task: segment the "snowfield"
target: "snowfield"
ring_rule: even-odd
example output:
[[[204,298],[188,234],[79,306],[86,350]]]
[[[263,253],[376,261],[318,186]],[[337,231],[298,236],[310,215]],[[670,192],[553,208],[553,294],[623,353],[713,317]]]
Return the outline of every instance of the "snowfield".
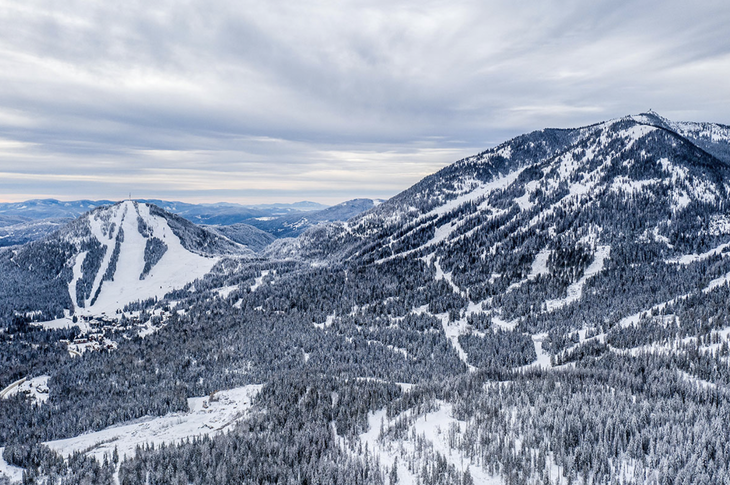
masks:
[[[44,375],[29,379],[24,378],[14,382],[1,391],[0,392],[0,399],[7,399],[19,393],[27,394],[35,404],[45,403],[48,398],[48,383],[49,375]]]
[[[174,413],[160,417],[142,418],[129,423],[118,425],[94,432],[67,439],[48,442],[44,443],[65,457],[75,452],[83,452],[96,458],[102,462],[105,454],[110,457],[116,447],[120,457],[134,455],[136,446],[151,442],[156,445],[178,443],[187,438],[218,433],[229,430],[235,423],[248,416],[254,398],[261,389],[262,385],[249,385],[242,387],[216,392],[212,400],[210,396],[188,398],[189,413]]]

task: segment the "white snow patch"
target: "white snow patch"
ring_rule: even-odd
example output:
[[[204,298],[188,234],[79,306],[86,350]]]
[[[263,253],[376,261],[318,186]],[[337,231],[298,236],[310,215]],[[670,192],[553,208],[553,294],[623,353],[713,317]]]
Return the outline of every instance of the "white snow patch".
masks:
[[[440,261],[437,259],[434,264],[436,271],[435,280],[445,280],[451,286],[454,293],[458,294],[462,294],[462,290],[453,282],[452,276],[452,272],[444,273],[440,265]]]
[[[537,357],[536,361],[530,364],[517,368],[517,370],[524,370],[533,368],[548,369],[552,367],[549,354],[543,350],[543,342],[547,337],[547,333],[536,334],[531,336],[534,344]]]
[[[503,330],[513,331],[516,327],[519,322],[518,317],[508,322],[504,320],[500,317],[495,315],[496,316],[492,316],[492,323],[498,327]]]
[[[477,182],[478,184],[476,188],[451,200],[429,212],[423,217],[429,217],[435,215],[441,216],[459,207],[464,204],[481,198],[488,195],[493,192],[507,187],[515,181],[524,170],[526,168],[521,168],[502,176],[496,177],[491,181],[487,183]]]
[[[181,288],[210,271],[220,259],[200,256],[185,249],[164,218],[150,214],[149,207],[143,203],[135,204],[129,200],[114,208],[112,220],[116,225],[114,232],[105,236],[103,221],[90,217],[92,232],[101,244],[107,245],[107,251],[93,286],[92,297],[101,283],[102,287],[100,294],[94,305],[78,309],[79,313],[93,315],[106,314],[113,315],[116,311],[131,302],[155,297],[160,298],[172,290]],[[167,251],[142,281],[140,277],[145,266],[144,251],[147,239],[138,230],[138,215],[146,222],[153,234],[167,245]],[[116,241],[116,236],[121,228],[124,232],[124,240],[121,244],[120,251],[113,280],[101,281],[108,267]]]
[[[232,292],[238,289],[238,285],[231,285],[229,286],[218,288],[215,290],[218,295],[222,298],[224,299],[228,297]]]
[[[532,208],[535,204],[528,199],[537,188],[539,185],[539,181],[534,180],[529,182],[525,186],[525,193],[521,196],[513,199],[515,203],[517,203],[521,210],[522,211],[526,211]]]
[[[331,314],[333,315],[328,315],[326,318],[325,322],[321,323],[313,323],[314,326],[322,330],[329,327],[333,324],[336,317],[335,313]]]
[[[437,410],[422,415],[416,418],[406,436],[410,436],[414,433],[431,444],[434,452],[438,452],[461,473],[468,468],[475,484],[493,485],[502,484],[501,478],[490,475],[480,466],[472,461],[458,450],[449,447],[449,436],[451,432],[461,436],[466,431],[467,423],[453,418],[453,405],[440,401],[436,401]],[[409,455],[415,455],[415,444],[409,439],[396,442],[383,441],[380,437],[381,424],[385,432],[395,421],[387,419],[386,409],[369,414],[368,418],[369,430],[358,437],[363,446],[367,445],[368,450],[379,458],[381,464],[391,468],[397,455],[399,459],[398,471],[399,483],[413,485],[417,484],[417,478],[409,471],[405,465],[408,461]]]
[[[695,254],[683,255],[679,257],[666,260],[667,263],[674,264],[688,265],[689,264],[707,259],[715,255],[723,254],[724,250],[730,247],[730,243],[725,243],[720,245],[713,249],[701,254]]]
[[[49,321],[35,322],[30,323],[33,325],[40,326],[47,330],[55,330],[59,329],[70,328],[77,325],[82,333],[86,333],[90,331],[91,327],[85,320],[78,318],[76,323],[73,322],[73,318],[68,310],[64,310],[64,317]]]
[[[49,375],[43,375],[29,379],[24,378],[14,382],[1,391],[0,392],[0,398],[4,400],[20,393],[24,394],[30,397],[35,404],[45,403],[47,401],[49,393],[48,385]]]
[[[270,274],[270,270],[262,270],[261,272],[261,276],[255,278],[254,284],[251,287],[251,292],[255,292],[258,288],[262,286],[264,278]]]
[[[83,251],[77,255],[73,267],[73,277],[71,281],[68,286],[68,289],[74,309],[76,310],[78,309],[77,300],[77,295],[76,288],[78,280],[82,278],[82,266],[89,251]]]
[[[187,438],[218,433],[230,429],[232,425],[248,416],[254,396],[261,390],[262,385],[250,385],[242,387],[216,392],[212,401],[210,396],[188,398],[189,413],[173,413],[160,417],[146,417],[131,422],[110,427],[100,431],[85,434],[71,438],[44,443],[65,457],[75,452],[81,451],[101,461],[106,453],[110,458],[116,446],[120,457],[134,455],[136,446],[151,442],[156,445],[178,443]]]
[[[605,260],[610,256],[610,246],[599,246],[596,250],[593,261],[588,267],[581,278],[576,282],[570,285],[567,290],[567,295],[565,298],[546,301],[546,307],[548,312],[561,308],[574,302],[581,299],[583,287],[589,278],[603,270]]]
[[[4,446],[0,450],[0,477],[6,476],[11,482],[18,482],[22,481],[22,476],[25,469],[15,466],[11,465],[6,462],[2,456],[4,451]]]

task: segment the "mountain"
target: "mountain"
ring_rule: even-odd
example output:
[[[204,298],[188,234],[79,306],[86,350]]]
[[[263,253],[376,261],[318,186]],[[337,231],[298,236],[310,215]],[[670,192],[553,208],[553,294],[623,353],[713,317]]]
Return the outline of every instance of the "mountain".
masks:
[[[229,203],[199,204],[193,204],[152,199],[140,200],[146,203],[155,204],[169,212],[177,214],[197,224],[220,225],[229,225],[243,222],[250,223],[257,218],[264,218],[285,216],[291,214],[301,215],[321,210],[327,207],[321,204],[305,201],[289,204],[244,205]]]
[[[220,227],[243,223],[255,227],[276,237],[294,237],[313,225],[337,221],[345,221],[356,215],[377,205],[380,201],[371,199],[355,199],[330,207],[318,203],[305,201],[288,204],[243,205],[230,203],[198,204],[152,199],[142,199],[137,202],[155,205],[197,224]],[[93,208],[113,204],[112,201],[102,200],[60,201],[53,199],[43,199],[14,203],[0,203],[0,247],[22,244],[40,238],[52,232],[53,225],[78,217]],[[241,226],[227,231],[231,234],[238,234],[243,237]],[[267,238],[251,243],[257,245]]]
[[[63,218],[59,219],[53,218],[51,219],[44,219],[24,221],[20,222],[16,221],[12,224],[0,225],[0,247],[21,245],[44,237],[54,232],[64,225],[73,220],[69,218]]]
[[[76,314],[112,314],[129,303],[149,298],[157,298],[206,274],[224,256],[244,256],[253,254],[250,250],[211,231],[199,227],[180,217],[150,204],[127,201],[96,208],[47,237],[29,244],[0,252],[0,272],[4,276],[0,293],[0,316],[7,318],[18,312],[39,312],[47,319],[63,316],[63,309]]]
[[[241,223],[226,225],[204,225],[203,227],[223,236],[237,243],[245,246],[249,248],[254,252],[258,252],[262,250],[277,238],[272,235],[249,224]]]
[[[292,214],[277,216],[262,217],[246,220],[247,223],[273,235],[278,238],[287,237],[295,237],[314,226],[337,221],[346,221],[351,218],[378,205],[383,201],[374,199],[353,199],[325,209],[303,214]]]
[[[442,485],[454,483],[729,483],[730,419],[730,272],[730,167],[725,156],[725,125],[673,122],[651,112],[573,129],[547,129],[526,134],[444,168],[397,195],[345,221],[316,223],[297,237],[276,239],[254,257],[231,240],[264,236],[242,225],[223,237],[150,206],[129,202],[96,211],[42,240],[0,252],[1,293],[6,322],[0,342],[0,446],[4,446],[0,471],[23,466],[31,479],[71,483],[426,483]],[[81,315],[115,307],[127,284],[163,275],[174,291],[123,308],[114,322],[85,320],[71,329],[27,324],[73,307]],[[176,275],[160,271],[167,255]],[[173,232],[183,249],[173,250]],[[111,267],[114,281],[103,279]]]

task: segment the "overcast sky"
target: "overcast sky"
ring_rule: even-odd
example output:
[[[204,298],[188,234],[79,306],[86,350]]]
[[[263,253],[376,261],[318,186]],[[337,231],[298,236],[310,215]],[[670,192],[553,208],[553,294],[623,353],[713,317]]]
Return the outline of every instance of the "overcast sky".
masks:
[[[388,198],[447,164],[525,132],[546,127],[573,127],[652,109],[671,119],[730,123],[730,2],[725,1],[473,1],[306,1],[302,2],[190,0],[160,1],[0,0],[0,200],[104,198],[160,198],[197,202],[228,201],[248,203],[311,200],[330,204],[357,197]]]

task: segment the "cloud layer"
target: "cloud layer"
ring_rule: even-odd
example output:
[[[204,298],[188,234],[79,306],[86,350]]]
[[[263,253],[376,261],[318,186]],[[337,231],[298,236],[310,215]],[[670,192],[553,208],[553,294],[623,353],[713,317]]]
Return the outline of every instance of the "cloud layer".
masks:
[[[521,133],[549,126],[576,126],[652,108],[668,118],[730,122],[730,8],[726,2],[635,1],[453,2],[388,2],[170,1],[166,2],[32,1],[0,1],[0,199],[17,200],[34,197],[91,198],[153,197],[199,201],[271,202],[307,199],[333,203],[358,196],[389,197],[442,166]]]

